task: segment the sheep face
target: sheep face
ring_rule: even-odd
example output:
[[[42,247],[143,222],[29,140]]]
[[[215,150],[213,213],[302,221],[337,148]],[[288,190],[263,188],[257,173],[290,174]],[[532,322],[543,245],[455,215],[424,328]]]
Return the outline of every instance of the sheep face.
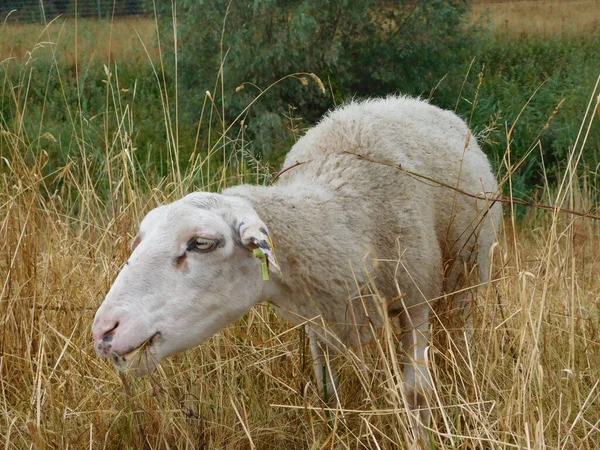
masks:
[[[212,194],[193,194],[174,203],[154,209],[144,219],[132,246],[133,252],[118,275],[104,301],[98,310],[92,328],[96,352],[99,356],[111,358],[119,370],[127,370],[139,375],[153,371],[161,359],[197,345],[248,311],[261,297],[264,282],[261,276],[260,263],[253,255],[252,248],[264,248],[268,257],[272,257],[267,230],[249,204],[238,199]],[[271,270],[277,268],[272,259]]]

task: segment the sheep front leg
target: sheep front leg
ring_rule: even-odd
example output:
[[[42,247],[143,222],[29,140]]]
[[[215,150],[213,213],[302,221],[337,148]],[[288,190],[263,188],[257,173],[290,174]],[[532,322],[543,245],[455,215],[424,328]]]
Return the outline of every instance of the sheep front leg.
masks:
[[[326,345],[320,342],[316,333],[307,325],[306,329],[310,339],[310,347],[313,360],[313,367],[317,382],[318,389],[327,405],[332,408],[339,405],[338,386],[338,380],[336,372],[329,355],[329,350]]]
[[[408,403],[412,411],[418,413],[423,424],[428,424],[430,413],[427,403],[427,393],[431,391],[432,384],[427,364],[425,352],[429,342],[429,317],[430,307],[427,303],[422,305],[409,307],[408,311],[403,313],[403,327],[405,331],[402,337],[402,343],[405,354],[404,362],[405,366],[403,371],[405,392]]]

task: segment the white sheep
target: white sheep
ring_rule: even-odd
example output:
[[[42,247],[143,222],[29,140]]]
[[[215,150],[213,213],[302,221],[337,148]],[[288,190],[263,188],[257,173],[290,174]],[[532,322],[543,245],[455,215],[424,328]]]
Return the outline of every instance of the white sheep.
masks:
[[[419,100],[399,96],[351,103],[331,112],[294,145],[283,164],[287,169],[272,186],[243,185],[224,190],[221,194],[195,193],[151,211],[142,221],[131,255],[96,314],[93,326],[96,352],[103,357],[112,357],[117,367],[141,374],[151,371],[164,358],[195,346],[247,312],[256,302],[271,302],[282,316],[295,323],[306,321],[319,386],[337,396],[335,375],[326,357],[330,352],[365,343],[371,338],[370,323],[382,324],[375,303],[360,297],[362,287],[374,282],[381,296],[390,301],[389,315],[398,317],[403,329],[402,344],[407,351],[404,378],[406,399],[427,420],[426,393],[431,387],[425,352],[427,344],[431,301],[458,288],[466,272],[478,263],[480,282],[488,280],[490,250],[501,218],[501,206],[486,199],[484,194],[495,193],[498,188],[487,159],[463,121],[454,114]],[[262,249],[272,276],[264,282],[255,249]],[[407,172],[407,170],[482,197],[478,199]],[[381,164],[358,158],[356,154],[391,165]]]

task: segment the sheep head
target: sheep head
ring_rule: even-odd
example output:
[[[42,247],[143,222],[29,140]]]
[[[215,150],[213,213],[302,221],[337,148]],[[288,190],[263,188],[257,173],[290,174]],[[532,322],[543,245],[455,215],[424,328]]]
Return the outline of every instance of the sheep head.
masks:
[[[195,346],[247,312],[262,296],[265,287],[255,249],[260,249],[259,254],[271,272],[279,273],[267,227],[260,219],[249,202],[240,198],[206,193],[194,193],[168,205],[158,207],[147,214],[132,245],[132,252],[97,312],[92,327],[96,353],[102,357],[111,357],[118,370],[127,370],[139,375],[153,371],[162,359]]]

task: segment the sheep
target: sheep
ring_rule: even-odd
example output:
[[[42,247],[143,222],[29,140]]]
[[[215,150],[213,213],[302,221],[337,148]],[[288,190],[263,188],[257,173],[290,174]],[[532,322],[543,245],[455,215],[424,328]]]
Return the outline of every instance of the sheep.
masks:
[[[92,327],[97,355],[112,358],[117,368],[141,375],[153,371],[162,359],[193,347],[243,315],[258,302],[270,302],[281,316],[293,322],[306,324],[319,389],[337,395],[337,377],[328,355],[371,341],[371,324],[382,325],[386,314],[361,296],[361,289],[374,282],[381,297],[388,300],[387,315],[398,319],[404,332],[400,340],[405,350],[404,389],[410,408],[426,422],[430,416],[425,399],[432,383],[426,362],[431,307],[435,300],[456,289],[471,269],[478,266],[480,283],[488,280],[490,268],[489,253],[499,227],[502,207],[490,200],[498,188],[488,160],[463,120],[454,114],[414,98],[395,96],[351,102],[329,113],[290,149],[276,183],[268,186],[240,185],[217,193],[196,192],[150,211],[141,224],[130,256],[97,312]],[[268,282],[262,278],[260,266],[268,270]],[[448,186],[472,193],[466,196]]]

